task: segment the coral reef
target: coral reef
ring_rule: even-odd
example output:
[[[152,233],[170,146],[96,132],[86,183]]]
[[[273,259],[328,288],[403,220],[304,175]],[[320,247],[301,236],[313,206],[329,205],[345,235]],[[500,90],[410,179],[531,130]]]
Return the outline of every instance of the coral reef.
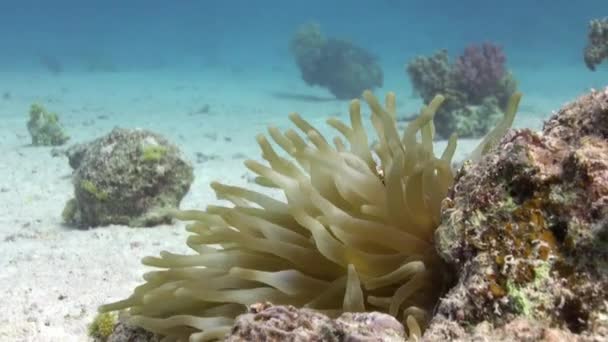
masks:
[[[74,170],[72,178],[75,197],[67,202],[62,214],[65,222],[81,227],[92,227],[113,224],[125,224],[131,226],[150,226],[170,221],[170,217],[163,211],[177,208],[181,200],[188,190],[193,180],[192,166],[182,158],[178,148],[156,133],[143,130],[129,130],[116,128],[108,134],[89,143],[76,145],[68,149],[67,154],[70,165]]]
[[[291,129],[284,133],[273,127],[269,128],[269,135],[293,160],[281,157],[263,135],[256,137],[269,167],[250,159],[244,164],[259,177],[255,180],[260,186],[282,189],[286,202],[247,189],[215,183],[211,184],[218,197],[230,201],[232,206],[208,206],[205,211],[178,211],[173,214],[179,219],[196,221],[186,228],[192,233],[187,243],[196,253],[190,256],[164,252],[158,257],[145,257],[142,263],[162,269],[144,274],[146,283],[136,288],[130,298],[100,307],[101,312],[128,309],[130,323],[167,337],[167,341],[201,341],[221,338],[230,331],[236,316],[244,312],[246,305],[269,301],[277,305],[291,305],[313,309],[334,317],[343,312],[379,311],[387,313],[406,323],[410,339],[418,338],[446,282],[446,274],[433,246],[434,231],[440,220],[440,205],[453,181],[451,161],[456,145],[455,136],[440,157],[434,156],[432,118],[444,99],[437,95],[407,127],[402,136],[397,133],[394,94],[388,93],[384,109],[370,91],[362,94],[372,111],[372,121],[379,141],[372,150],[368,144],[368,137],[362,125],[359,100],[352,100],[350,107],[350,127],[333,117],[327,121],[347,139],[334,138],[334,148],[308,123],[295,113],[289,117],[311,143]],[[510,110],[498,126],[484,139],[474,155],[481,155],[494,145],[512,122],[521,95],[516,93],[510,102]]]
[[[490,43],[486,43],[479,46],[473,45],[466,48],[463,54],[457,58],[455,63],[450,62],[447,50],[441,50],[428,57],[420,56],[409,62],[406,69],[416,93],[422,97],[424,103],[428,104],[435,94],[443,94],[447,100],[437,113],[435,123],[438,135],[444,138],[455,132],[462,137],[477,137],[482,136],[492,128],[498,121],[511,96],[516,90],[515,82],[512,76],[506,69],[506,58],[501,48]]]
[[[392,316],[378,312],[362,313],[345,313],[336,319],[332,319],[314,310],[304,309],[298,309],[292,306],[274,306],[268,303],[250,305],[248,312],[237,317],[234,327],[226,338],[225,342],[256,341],[278,342],[289,341],[368,341],[401,342],[405,340],[405,332],[403,326]]]
[[[439,253],[459,277],[457,283],[439,303],[428,334],[439,334],[448,330],[446,321],[465,328],[484,323],[497,329],[518,319],[560,329],[565,334],[573,333],[582,340],[595,341],[608,339],[608,158],[608,89],[594,91],[563,107],[546,122],[542,132],[536,133],[526,129],[512,131],[502,140],[495,153],[484,156],[479,163],[464,165],[442,208],[442,222],[435,234],[435,242]]]
[[[590,70],[595,71],[597,66],[605,59],[608,59],[608,16],[607,18],[591,20],[589,24],[588,42],[584,50],[584,60],[586,65]]]
[[[306,24],[299,28],[290,42],[290,49],[300,70],[302,78],[309,85],[316,85],[327,88],[337,99],[350,99],[358,97],[366,89],[372,89],[383,86],[383,73],[374,56],[362,48],[344,40],[324,37],[317,24]]]
[[[56,146],[61,145],[68,141],[69,137],[65,132],[59,121],[58,114],[49,112],[42,106],[38,104],[32,104],[29,113],[29,120],[27,123],[27,127],[31,137],[33,146]]]

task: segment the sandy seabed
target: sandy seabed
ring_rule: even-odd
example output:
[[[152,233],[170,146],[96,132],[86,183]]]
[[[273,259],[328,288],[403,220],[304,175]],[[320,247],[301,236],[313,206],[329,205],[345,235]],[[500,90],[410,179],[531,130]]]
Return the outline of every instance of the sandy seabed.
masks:
[[[307,87],[299,80],[297,71],[290,67],[243,71],[227,68],[184,71],[153,70],[137,72],[49,74],[45,72],[0,72],[0,93],[7,93],[6,98],[0,100],[0,256],[0,341],[87,341],[87,325],[95,317],[97,305],[129,296],[147,269],[139,263],[142,256],[158,254],[162,250],[186,253],[184,223],[145,228],[114,226],[79,231],[61,223],[61,210],[73,191],[70,178],[71,170],[65,157],[52,157],[50,147],[32,147],[26,127],[29,106],[35,101],[58,113],[71,138],[68,144],[85,142],[107,133],[112,127],[143,128],[159,132],[178,145],[194,166],[195,182],[181,204],[181,208],[203,208],[216,200],[208,185],[212,179],[245,187],[249,174],[242,164],[244,158],[259,158],[255,137],[271,123],[281,128],[288,127],[287,114],[295,110],[327,134],[333,134],[323,123],[328,116],[338,116],[347,121],[347,101],[335,101],[322,90]],[[554,92],[550,88],[555,70],[535,71],[527,83],[521,82],[525,96],[515,126],[540,128],[541,122],[566,101],[572,99],[593,85],[592,80],[582,80]],[[418,111],[421,102],[412,96],[402,69],[387,76],[385,89],[397,91],[400,116]],[[457,159],[462,159],[477,142],[463,139],[459,144]],[[587,72],[575,67],[573,74]],[[438,142],[438,149],[446,144]]]

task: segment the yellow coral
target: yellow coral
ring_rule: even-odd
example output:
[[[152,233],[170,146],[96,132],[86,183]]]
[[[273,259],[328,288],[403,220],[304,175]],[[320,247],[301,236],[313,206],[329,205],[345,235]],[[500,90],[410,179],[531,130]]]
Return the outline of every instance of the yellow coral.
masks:
[[[142,157],[144,161],[150,162],[155,162],[159,161],[167,154],[168,150],[169,149],[165,146],[159,145],[151,145],[143,148],[142,153]]]
[[[110,336],[113,331],[114,327],[117,322],[117,314],[113,312],[108,312],[104,313],[101,313],[96,316],[93,321],[89,326],[88,330],[89,336],[93,337],[98,338],[104,341]]]

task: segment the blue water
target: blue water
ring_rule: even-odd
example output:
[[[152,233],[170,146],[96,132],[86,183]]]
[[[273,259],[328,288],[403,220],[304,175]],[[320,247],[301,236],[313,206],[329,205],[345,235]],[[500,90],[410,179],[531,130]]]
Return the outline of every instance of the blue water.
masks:
[[[236,63],[245,68],[262,64],[291,62],[286,46],[290,36],[299,24],[310,21],[317,21],[328,35],[348,38],[376,53],[386,65],[402,64],[412,56],[442,48],[457,51],[467,44],[488,40],[504,45],[511,63],[528,65],[559,64],[581,64],[581,50],[585,42],[586,25],[589,19],[608,15],[608,2],[601,0],[570,1],[566,0],[502,1],[467,0],[461,1],[419,0],[407,1],[391,0],[363,1],[359,0],[299,1],[259,0],[193,1],[133,0],[127,1],[5,0],[0,3],[0,39],[2,46],[0,69],[36,67],[36,54],[51,54],[65,61],[65,69],[78,69],[78,60],[92,54],[103,55],[124,68],[140,69],[162,65],[171,68],[199,67],[211,63]]]
[[[344,104],[306,103],[307,97],[327,99],[333,98],[325,89],[307,86],[302,80],[288,48],[290,39],[301,23],[317,22],[326,36],[348,39],[377,56],[384,72],[384,87],[378,91],[396,90],[407,113],[420,107],[420,101],[414,97],[404,67],[414,56],[431,54],[440,49],[448,49],[453,59],[468,45],[490,41],[503,47],[507,57],[507,66],[514,74],[524,95],[524,115],[535,115],[544,118],[566,101],[571,100],[590,88],[599,88],[608,85],[608,62],[592,73],[584,65],[582,56],[588,20],[608,15],[608,2],[604,0],[570,1],[566,0],[504,1],[377,0],[289,1],[270,0],[180,1],[153,0],[105,1],[55,0],[0,1],[0,72],[6,73],[0,91],[13,93],[13,107],[26,109],[31,101],[44,101],[51,94],[61,93],[56,110],[71,111],[87,98],[93,106],[107,106],[116,112],[125,112],[127,98],[142,89],[155,89],[149,95],[160,103],[140,109],[134,104],[131,109],[169,118],[161,104],[184,111],[166,88],[195,87],[197,83],[213,84],[216,92],[246,93],[259,92],[252,100],[266,104],[261,110],[283,118],[288,111],[314,112],[324,117],[337,111],[345,111]],[[13,83],[6,80],[7,74],[29,76]],[[105,87],[125,96],[102,97]],[[28,88],[30,83],[49,84],[44,90]],[[279,98],[275,95],[280,92],[291,96]],[[0,102],[0,112],[7,111]],[[183,79],[185,84],[174,84]],[[121,101],[123,105],[111,108]]]
[[[58,0],[0,1],[0,92],[11,93],[12,102],[0,101],[0,116],[13,115],[19,121],[33,101],[49,103],[54,110],[75,114],[63,118],[66,125],[78,125],[77,121],[101,115],[109,116],[111,120],[99,123],[97,136],[113,125],[140,126],[161,131],[175,118],[180,113],[190,112],[206,103],[216,108],[225,107],[220,117],[257,114],[260,124],[244,135],[251,137],[269,123],[286,124],[285,114],[296,110],[309,118],[315,114],[320,122],[330,114],[346,113],[344,101],[331,101],[332,95],[324,89],[305,85],[288,49],[290,38],[301,24],[317,22],[326,36],[348,39],[377,56],[384,72],[384,85],[378,92],[397,91],[401,113],[409,114],[418,109],[422,101],[414,96],[404,67],[414,56],[431,54],[440,49],[447,49],[453,59],[468,45],[490,42],[503,46],[507,59],[507,66],[514,74],[524,95],[518,126],[540,127],[540,121],[563,104],[588,90],[608,85],[608,62],[592,72],[585,67],[582,56],[589,20],[608,15],[608,2],[604,0],[570,1],[566,0],[504,1],[377,0],[289,1],[270,0],[178,1],[154,0],[104,1]],[[75,141],[90,139],[92,132],[72,132]],[[231,129],[207,121],[209,130]],[[145,120],[136,119],[133,113],[141,113]],[[152,124],[150,117],[160,118]],[[527,117],[538,118],[530,123]]]

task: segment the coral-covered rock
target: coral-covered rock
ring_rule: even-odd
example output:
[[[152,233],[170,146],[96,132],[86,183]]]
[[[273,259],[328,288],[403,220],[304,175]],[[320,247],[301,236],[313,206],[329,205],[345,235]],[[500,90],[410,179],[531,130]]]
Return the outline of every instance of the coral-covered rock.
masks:
[[[67,152],[70,165],[74,170],[72,180],[74,187],[74,198],[67,202],[62,216],[66,222],[81,227],[92,227],[113,224],[123,224],[131,226],[150,226],[170,221],[164,210],[177,208],[181,200],[188,191],[193,179],[192,166],[183,158],[177,147],[158,134],[143,130],[131,130],[115,128],[108,134],[91,142],[71,147]]]
[[[366,50],[346,40],[330,38],[326,39],[321,33],[319,26],[315,24],[308,24],[302,26],[293,37],[290,44],[291,51],[301,72],[302,79],[309,85],[316,85],[327,88],[337,99],[351,99],[360,97],[364,90],[370,90],[383,85],[383,72],[375,57]]]
[[[121,321],[116,324],[112,333],[105,339],[94,338],[94,342],[159,342],[163,339],[158,335],[156,335],[141,328],[130,325],[126,321]]]
[[[502,141],[494,152],[487,155],[476,165],[465,165],[457,177],[457,182],[443,205],[442,222],[435,235],[438,252],[459,276],[456,284],[440,302],[429,331],[436,329],[435,325],[451,321],[460,326],[473,326],[485,321],[497,328],[521,318],[564,329],[582,338],[608,339],[608,89],[595,91],[567,105],[552,116],[539,134],[528,130],[511,131]]]
[[[457,133],[461,137],[480,137],[489,131],[496,123],[511,96],[516,90],[516,85],[512,75],[506,69],[506,58],[501,48],[489,42],[480,46],[472,45],[453,63],[449,60],[448,51],[441,50],[430,56],[419,56],[408,63],[406,70],[412,83],[413,88],[421,97],[426,105],[437,94],[442,94],[446,99],[434,118],[435,127],[439,136],[447,138],[453,133]]]
[[[335,320],[317,311],[306,309],[298,309],[292,306],[274,306],[268,303],[251,305],[249,312],[238,317],[232,331],[226,339],[227,342],[250,341],[290,341],[294,342],[317,341],[347,341],[351,342],[394,341],[404,341],[406,337],[403,326],[391,315],[376,312],[358,313],[345,313]]]
[[[589,24],[588,38],[588,42],[584,50],[584,60],[586,65],[590,70],[595,71],[597,65],[601,63],[604,59],[608,59],[608,16],[607,18],[591,20]]]

